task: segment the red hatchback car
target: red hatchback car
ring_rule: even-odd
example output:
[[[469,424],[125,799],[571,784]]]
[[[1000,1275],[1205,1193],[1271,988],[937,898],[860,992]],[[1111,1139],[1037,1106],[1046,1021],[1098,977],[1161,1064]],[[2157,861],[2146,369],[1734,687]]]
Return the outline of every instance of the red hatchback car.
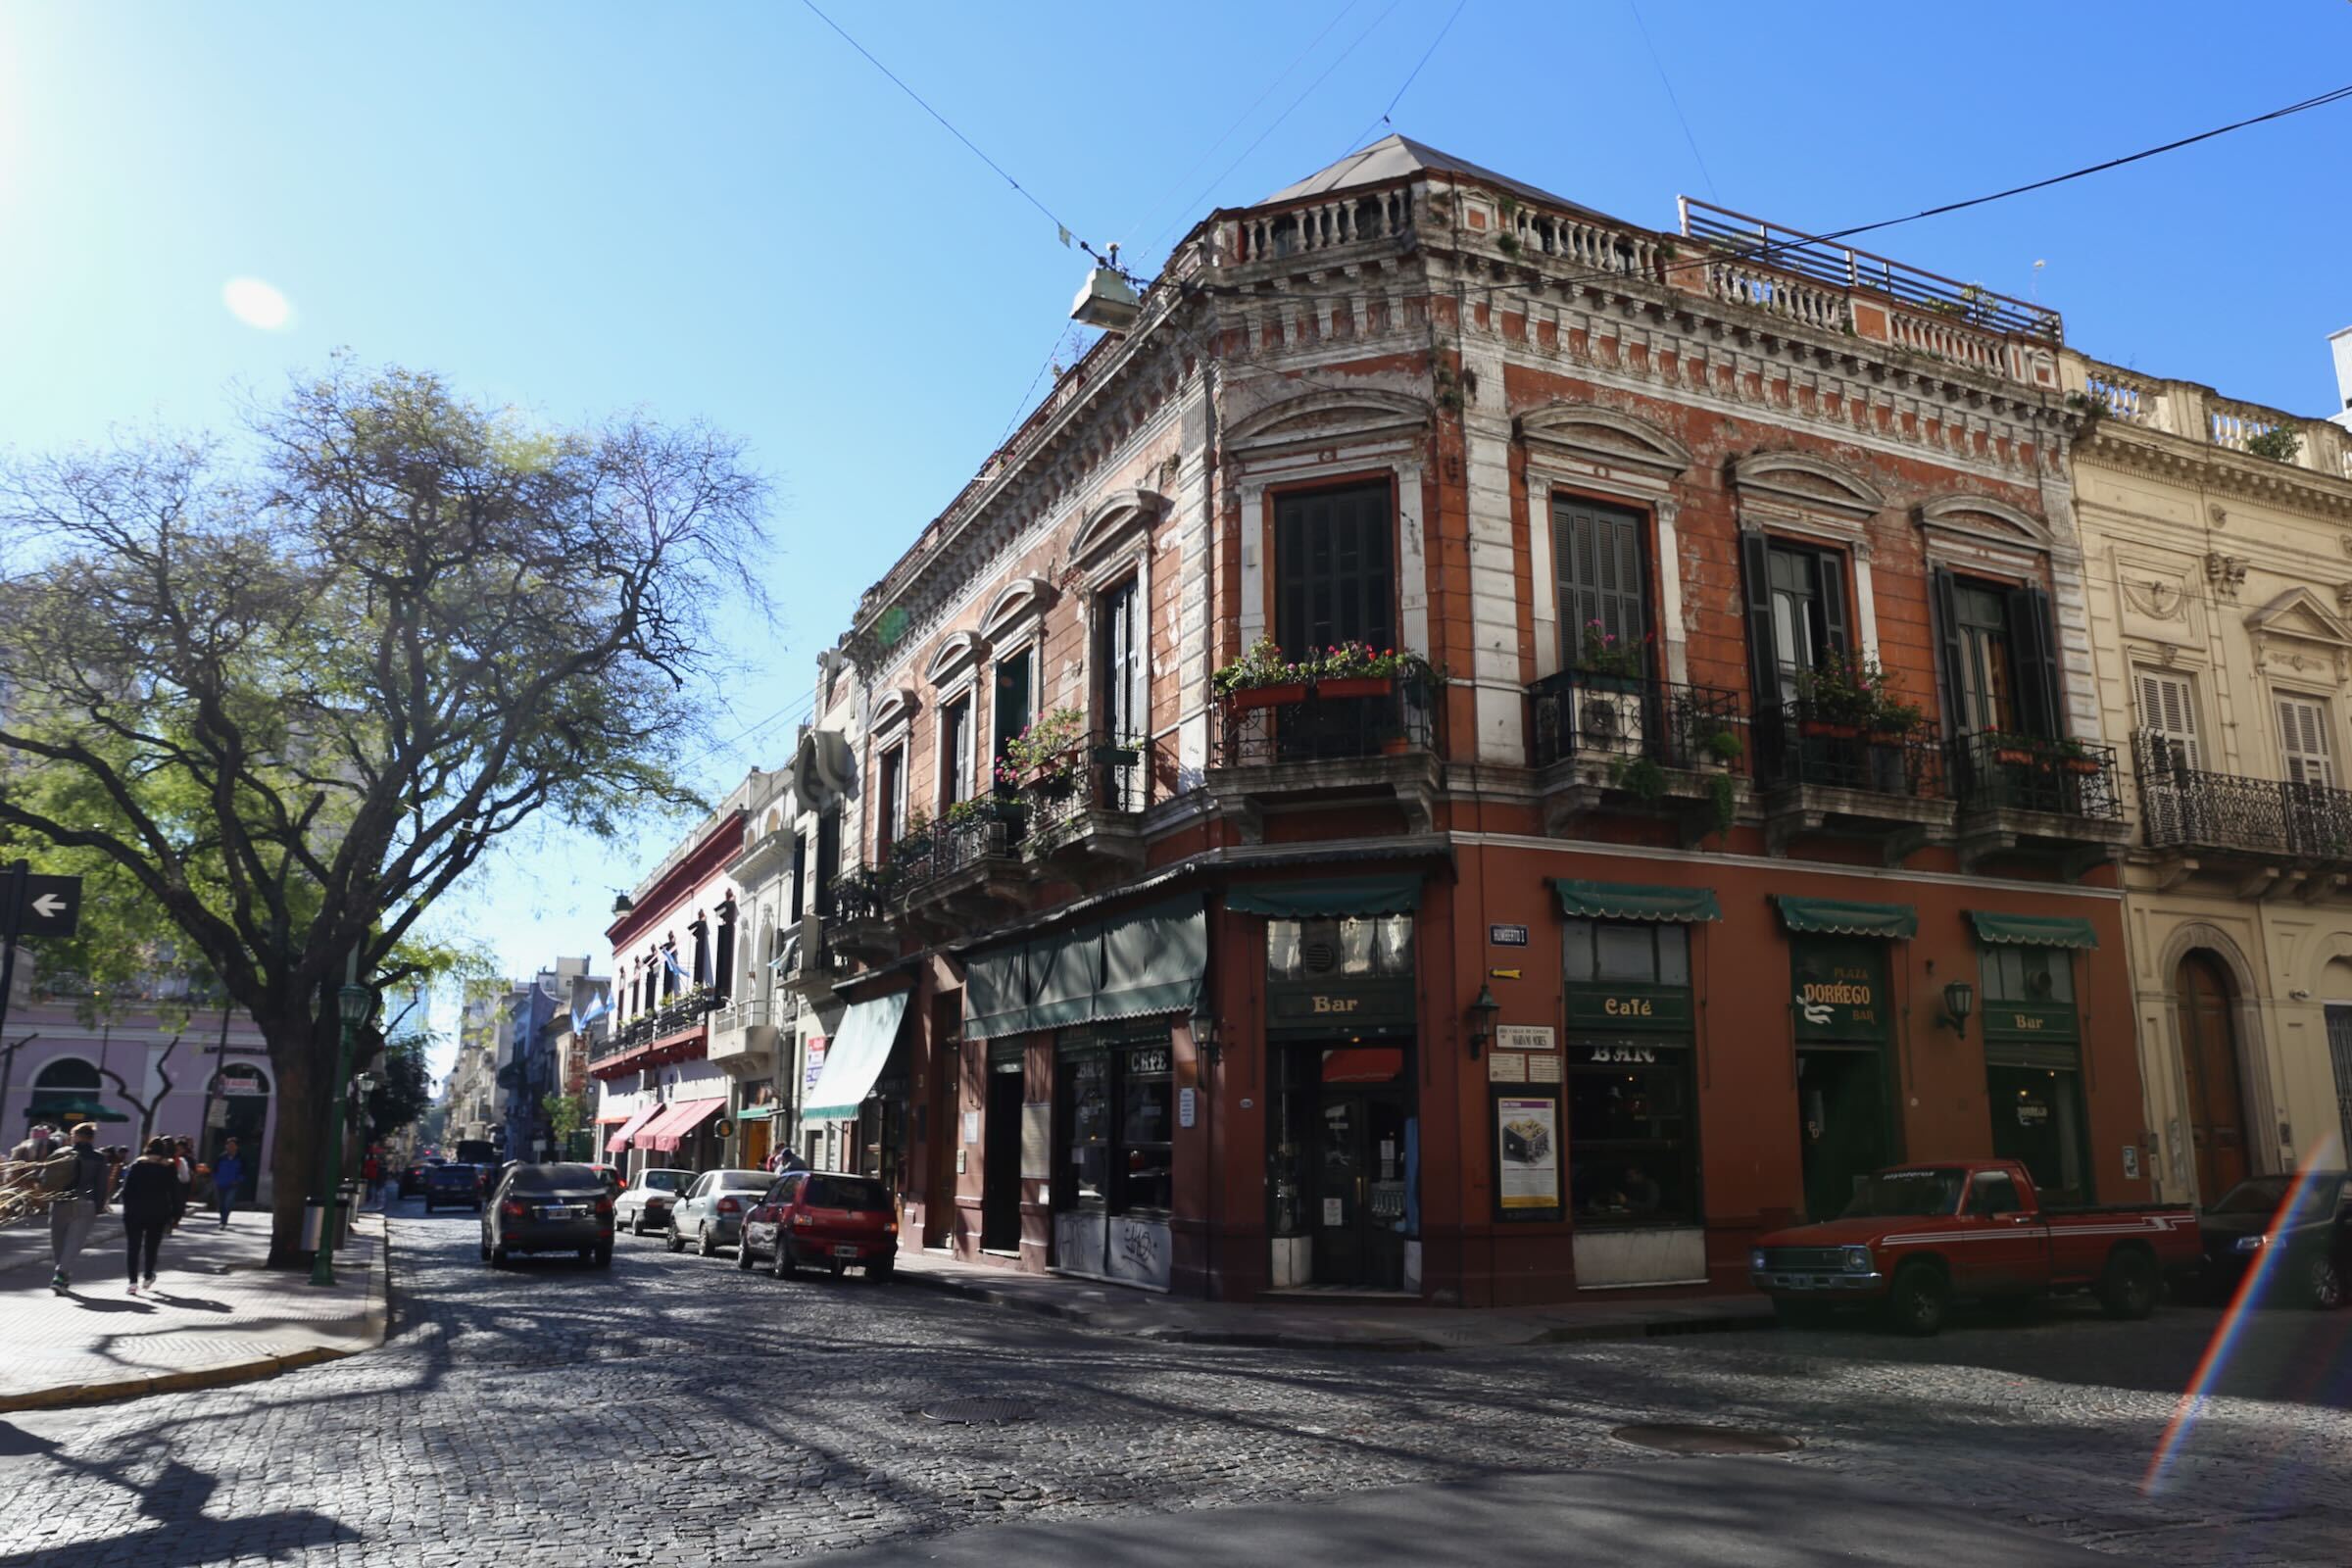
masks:
[[[857,1175],[802,1171],[780,1175],[743,1218],[737,1266],[749,1271],[760,1254],[771,1258],[771,1275],[780,1279],[792,1276],[799,1266],[824,1267],[837,1277],[847,1266],[861,1266],[870,1280],[886,1280],[894,1273],[899,1232],[895,1195],[879,1180]]]

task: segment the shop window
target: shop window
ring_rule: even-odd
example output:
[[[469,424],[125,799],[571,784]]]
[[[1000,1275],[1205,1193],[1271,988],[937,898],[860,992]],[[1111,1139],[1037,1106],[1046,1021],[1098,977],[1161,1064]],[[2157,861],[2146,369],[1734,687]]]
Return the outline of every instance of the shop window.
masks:
[[[1109,1200],[1109,1179],[1111,1155],[1111,1067],[1107,1053],[1093,1050],[1065,1057],[1057,1074],[1064,1151],[1060,1168],[1068,1171],[1066,1204],[1106,1205]]]
[[[1687,1044],[1648,1040],[1614,1042],[1580,1040],[1571,1054],[1568,1091],[1570,1201],[1580,1224],[1666,1225],[1695,1222],[1698,1217],[1690,1054]]]
[[[1991,1111],[1993,1156],[2024,1164],[2046,1202],[2059,1205],[2088,1203],[2091,1200],[2082,1131],[2081,1076],[2078,1070],[1987,1065],[1987,1089]]]
[[[1688,928],[1680,924],[1664,922],[1625,922],[1573,920],[1565,922],[1563,945],[1564,979],[1568,984],[1630,983],[1686,986],[1690,983]]]
[[[1413,978],[1413,916],[1401,914],[1389,916],[1323,918],[1303,920],[1270,919],[1267,926],[1268,979],[1298,981],[1333,975],[1368,978]]]
[[[1980,956],[1986,1002],[2032,1005],[2072,1004],[2071,954],[2063,949],[2024,946],[2006,946],[1987,949]]]
[[[1113,1196],[1115,1208],[1125,1212],[1169,1210],[1172,1200],[1172,1131],[1173,1125],[1172,1052],[1167,1039],[1128,1046],[1119,1064],[1119,1140],[1114,1168],[1117,1183]]]
[[[1065,1036],[1056,1078],[1061,1153],[1056,1167],[1063,1172],[1059,1207],[1098,1207],[1120,1213],[1159,1213],[1171,1207],[1174,1111],[1172,1050],[1164,1028],[1146,1037],[1103,1040]]]

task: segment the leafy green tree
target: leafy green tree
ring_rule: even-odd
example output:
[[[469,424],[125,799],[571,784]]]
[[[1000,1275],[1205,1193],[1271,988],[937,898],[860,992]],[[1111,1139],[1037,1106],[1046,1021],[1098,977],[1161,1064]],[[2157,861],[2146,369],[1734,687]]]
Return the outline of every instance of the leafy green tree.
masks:
[[[375,1082],[367,1099],[367,1143],[378,1143],[394,1133],[422,1119],[433,1099],[424,1055],[430,1037],[414,1033],[389,1041],[371,1072]]]
[[[679,769],[701,739],[720,658],[710,614],[721,604],[766,611],[757,579],[767,487],[728,437],[630,416],[581,430],[542,430],[459,397],[432,374],[339,362],[250,420],[251,445],[161,439],[24,462],[0,476],[0,830],[114,873],[262,1029],[277,1082],[272,1261],[294,1260],[304,1200],[316,1184],[339,1029],[333,992],[351,973],[387,990],[422,977],[419,920],[504,835],[548,816],[602,835],[644,809],[694,807]]]

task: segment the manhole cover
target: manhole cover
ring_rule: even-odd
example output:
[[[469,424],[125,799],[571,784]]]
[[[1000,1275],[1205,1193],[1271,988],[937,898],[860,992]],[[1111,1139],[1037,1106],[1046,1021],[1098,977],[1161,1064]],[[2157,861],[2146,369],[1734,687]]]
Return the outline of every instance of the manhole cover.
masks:
[[[1023,1399],[993,1396],[974,1396],[941,1400],[922,1406],[919,1413],[934,1421],[957,1424],[987,1424],[1018,1421],[1033,1418],[1035,1405]]]
[[[1800,1448],[1802,1440],[1763,1430],[1686,1424],[1652,1424],[1616,1428],[1611,1436],[1632,1445],[1683,1454],[1713,1455],[1782,1453]]]

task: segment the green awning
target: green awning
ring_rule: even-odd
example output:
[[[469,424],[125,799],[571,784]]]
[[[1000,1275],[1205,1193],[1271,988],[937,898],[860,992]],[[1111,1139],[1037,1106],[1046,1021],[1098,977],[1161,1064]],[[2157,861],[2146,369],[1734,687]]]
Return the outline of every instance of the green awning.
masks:
[[[2011,914],[1970,909],[1969,915],[1980,941],[1991,945],[2036,946],[2095,951],[2099,944],[2091,922],[2083,918]]]
[[[1416,912],[1420,902],[1423,878],[1418,874],[1335,878],[1252,884],[1230,887],[1225,894],[1225,906],[1229,911],[1286,918],[1375,916]]]
[[[770,1119],[775,1113],[777,1107],[771,1103],[748,1106],[734,1113],[734,1121],[743,1122],[765,1120]]]
[[[1027,964],[1028,948],[1019,944],[968,957],[965,962],[964,1004],[964,1038],[984,1040],[1027,1031],[1032,993]]]
[[[1163,903],[1105,920],[1102,925],[1103,980],[1095,1003],[1094,1019],[1104,1021],[1194,1009],[1200,995],[1207,961],[1205,913],[1197,898]]]
[[[132,1118],[98,1102],[70,1095],[36,1095],[26,1112],[28,1118],[37,1120],[54,1117],[70,1118],[74,1120],[118,1123],[128,1122]]]
[[[894,1045],[909,995],[901,992],[851,1005],[828,1050],[818,1078],[802,1112],[803,1120],[843,1120],[855,1118],[880,1074]]]
[[[1918,919],[1916,908],[1909,906],[1800,898],[1781,894],[1776,899],[1785,924],[1789,932],[1848,935],[1907,940],[1917,933]]]
[[[1551,879],[1551,885],[1559,896],[1564,914],[1572,918],[1633,920],[1687,923],[1722,920],[1722,913],[1712,889]]]

